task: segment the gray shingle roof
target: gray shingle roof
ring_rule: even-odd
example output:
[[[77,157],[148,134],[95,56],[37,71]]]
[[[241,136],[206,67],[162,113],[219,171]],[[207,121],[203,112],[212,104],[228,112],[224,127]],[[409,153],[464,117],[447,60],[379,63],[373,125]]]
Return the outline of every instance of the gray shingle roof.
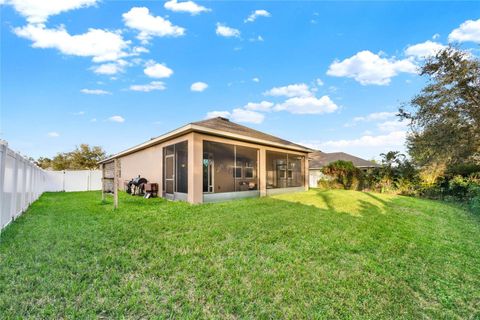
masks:
[[[289,146],[292,147],[304,149],[312,151],[308,148],[304,146],[267,134],[250,128],[230,121],[227,118],[217,117],[201,121],[190,123],[193,125],[204,127],[210,129],[218,130],[230,133],[235,134],[241,135],[248,138],[259,139],[270,142],[281,144],[287,147]]]
[[[309,165],[310,169],[320,168],[332,162],[339,160],[350,161],[357,167],[379,167],[379,165],[355,156],[343,152],[325,153],[320,151],[309,153]]]

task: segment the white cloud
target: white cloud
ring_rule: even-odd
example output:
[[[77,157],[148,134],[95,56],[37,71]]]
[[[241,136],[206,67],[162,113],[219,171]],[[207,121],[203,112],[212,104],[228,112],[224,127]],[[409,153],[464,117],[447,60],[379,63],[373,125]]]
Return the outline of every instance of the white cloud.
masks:
[[[323,86],[324,84],[324,82],[319,78],[318,77],[315,81],[317,86]]]
[[[89,121],[92,122],[97,122],[97,119],[95,118],[93,118]]]
[[[439,33],[435,33],[432,37],[433,40],[435,40],[439,38],[440,38],[440,34]]]
[[[77,35],[70,35],[63,25],[55,29],[48,29],[41,23],[36,25],[27,25],[23,27],[14,29],[15,34],[19,36],[33,41],[32,47],[37,48],[51,48],[59,50],[62,54],[86,57],[93,57],[93,62],[113,61],[129,55],[124,50],[129,47],[130,42],[124,40],[119,32],[114,32],[98,29],[91,28],[85,33]]]
[[[480,43],[480,19],[476,20],[468,20],[463,23],[457,28],[455,29],[449,34],[448,39],[451,42],[457,41],[458,42],[469,42],[467,41],[473,42]]]
[[[228,111],[210,111],[212,112],[207,112],[206,119],[214,118],[218,117],[229,118],[231,115],[232,114]]]
[[[216,26],[216,34],[220,36],[227,37],[239,37],[240,35],[240,31],[237,29],[226,26],[225,24],[217,23]]]
[[[4,4],[12,5],[16,11],[26,18],[29,23],[43,23],[47,21],[48,17],[62,13],[67,11],[81,8],[91,6],[97,3],[97,0],[5,0]]]
[[[196,3],[192,1],[189,1],[179,2],[176,0],[170,0],[166,2],[165,1],[164,7],[168,10],[170,10],[176,12],[187,12],[193,15],[199,14],[199,13],[211,11],[211,10]]]
[[[116,74],[120,72],[123,72],[125,67],[128,63],[124,60],[120,59],[118,61],[110,63],[106,63],[92,67],[92,69],[95,73],[99,74],[110,75]]]
[[[123,14],[122,16],[126,26],[140,31],[137,37],[143,43],[147,43],[154,36],[164,37],[168,36],[175,37],[183,36],[185,33],[185,29],[181,27],[173,25],[171,22],[159,16],[155,16],[151,15],[148,8],[144,7],[133,7],[128,12]]]
[[[256,38],[254,37],[249,39],[250,42],[263,42],[264,40],[264,38],[260,35],[259,34]]]
[[[374,136],[375,135],[365,135],[355,139],[347,140],[332,140],[321,143],[320,146],[327,147],[341,148],[344,147],[388,147],[403,146],[405,141],[406,133],[405,131],[394,131],[387,134]]]
[[[365,116],[356,117],[352,120],[355,122],[363,122],[378,121],[388,119],[393,117],[398,113],[394,112],[374,112],[376,113],[372,113]]]
[[[352,78],[363,85],[368,85],[372,84],[377,85],[388,85],[393,77],[402,72],[407,73],[417,73],[417,68],[413,62],[409,59],[398,60],[394,58],[387,59],[382,57],[367,50],[358,53],[353,56],[342,61],[335,60],[330,66],[327,72],[327,74],[331,76]]]
[[[267,112],[272,110],[272,107],[275,105],[271,102],[267,101],[262,101],[258,103],[248,102],[244,107],[244,109],[249,110],[256,111],[260,111]]]
[[[152,60],[148,62],[147,62],[145,70],[144,68],[144,73],[148,76],[152,78],[166,78],[170,77],[173,73],[173,70],[169,68],[164,64],[156,63],[156,62]]]
[[[252,77],[252,81],[257,83],[261,81],[260,80],[258,77],[254,77],[253,79]]]
[[[121,123],[125,122],[125,120],[122,116],[116,115],[109,117],[108,120],[109,121],[114,122]]]
[[[268,11],[261,9],[260,10],[256,10],[249,15],[244,21],[245,23],[249,22],[253,22],[259,17],[270,17],[271,15]]]
[[[420,59],[428,57],[433,56],[439,51],[447,47],[439,43],[428,40],[427,41],[413,45],[409,46],[405,51],[406,56],[412,56]]]
[[[207,119],[212,118],[218,117],[229,118],[233,121],[237,122],[250,123],[259,124],[263,122],[265,117],[264,115],[258,112],[247,110],[241,108],[237,108],[231,111],[233,112],[225,111],[216,111],[208,112],[206,116]]]
[[[396,121],[392,120],[394,121],[387,121],[380,123],[377,125],[380,131],[385,132],[405,131],[407,129],[408,123],[407,121]]]
[[[111,92],[105,90],[99,89],[81,89],[80,92],[85,94],[98,95],[104,95],[111,94]]]
[[[249,123],[259,124],[263,122],[265,117],[264,115],[258,112],[243,109],[239,108],[237,108],[232,111],[231,115],[231,119],[236,122],[240,122]]]
[[[284,102],[276,105],[274,110],[280,111],[284,110],[294,114],[316,114],[331,113],[337,110],[338,106],[327,96],[322,96],[321,98],[317,98],[313,96],[308,97],[295,97],[288,99]]]
[[[47,135],[50,137],[55,138],[60,136],[61,135],[57,132],[49,132]]]
[[[154,91],[161,91],[166,89],[164,82],[158,81],[153,81],[148,84],[140,85],[131,85],[129,88],[130,90],[135,91],[147,92]]]
[[[207,89],[208,85],[207,83],[201,82],[196,82],[192,84],[190,88],[191,90],[192,91],[197,92],[201,92]]]
[[[82,116],[86,113],[84,111],[81,111],[73,113],[74,116]]]
[[[274,96],[297,97],[304,97],[311,96],[312,94],[307,84],[303,83],[299,83],[301,84],[293,84],[285,86],[279,87],[275,87],[265,92],[264,91],[264,95],[270,96]]]

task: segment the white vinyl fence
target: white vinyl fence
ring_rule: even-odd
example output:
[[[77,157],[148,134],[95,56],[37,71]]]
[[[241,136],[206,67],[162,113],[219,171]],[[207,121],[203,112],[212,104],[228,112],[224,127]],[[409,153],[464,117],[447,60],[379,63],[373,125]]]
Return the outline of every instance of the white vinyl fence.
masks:
[[[2,229],[27,209],[29,205],[35,201],[45,190],[47,177],[44,170],[43,170],[19,154],[8,148],[6,143],[0,140],[0,230]]]
[[[0,230],[1,230],[25,211],[43,192],[50,191],[56,192],[61,191],[71,192],[72,191],[80,191],[101,190],[102,182],[102,174],[101,170],[84,170],[72,171],[68,170],[60,171],[45,171],[21,155],[8,148],[7,143],[0,139]]]
[[[84,191],[101,190],[102,184],[102,170],[64,170],[62,171],[45,171],[48,178],[45,192],[46,191],[63,191],[67,192],[80,191]]]

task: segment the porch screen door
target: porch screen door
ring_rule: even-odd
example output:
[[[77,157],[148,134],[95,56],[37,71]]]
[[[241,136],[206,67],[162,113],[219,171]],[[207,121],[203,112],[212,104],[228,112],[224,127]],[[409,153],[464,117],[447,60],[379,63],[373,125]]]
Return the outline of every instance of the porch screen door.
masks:
[[[175,173],[175,169],[174,154],[170,154],[172,155],[166,155],[165,158],[165,192],[168,194],[172,194],[174,193]]]

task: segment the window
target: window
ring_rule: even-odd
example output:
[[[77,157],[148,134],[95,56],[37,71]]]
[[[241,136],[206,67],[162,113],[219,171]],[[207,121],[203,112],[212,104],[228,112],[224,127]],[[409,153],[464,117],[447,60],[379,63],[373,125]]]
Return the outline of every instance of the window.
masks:
[[[267,151],[266,155],[267,179],[267,188],[276,188],[299,187],[304,186],[304,165],[305,157],[291,154]]]
[[[203,158],[203,191],[207,193],[214,193],[258,190],[257,172],[258,150],[253,148],[246,147],[208,141],[204,141],[203,146],[204,151]]]

